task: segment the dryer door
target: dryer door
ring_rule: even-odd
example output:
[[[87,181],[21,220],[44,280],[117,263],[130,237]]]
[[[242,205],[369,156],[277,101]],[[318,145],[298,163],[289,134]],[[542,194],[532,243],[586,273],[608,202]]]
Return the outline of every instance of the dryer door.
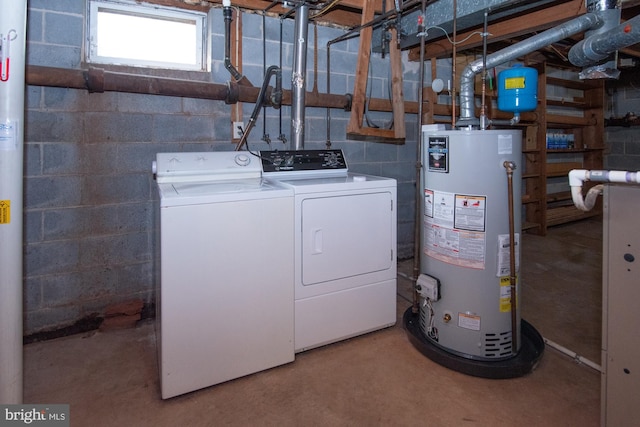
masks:
[[[383,192],[343,195],[339,196],[307,198],[302,201],[301,211],[302,253],[302,285],[307,286],[389,269],[392,265],[394,256],[393,229],[395,219],[391,192]]]

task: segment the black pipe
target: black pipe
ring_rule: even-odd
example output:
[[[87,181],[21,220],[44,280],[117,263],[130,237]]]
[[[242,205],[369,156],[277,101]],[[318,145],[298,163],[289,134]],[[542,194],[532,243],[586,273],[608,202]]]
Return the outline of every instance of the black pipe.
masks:
[[[224,63],[226,68],[231,74],[235,81],[240,81],[244,76],[232,65],[230,57],[230,46],[231,42],[230,39],[232,16],[233,12],[231,7],[223,7],[223,13],[225,25],[225,54]]]
[[[234,150],[239,151],[246,142],[247,139],[250,132],[254,126],[260,111],[265,101],[265,96],[267,92],[268,84],[273,74],[276,78],[276,87],[275,91],[272,91],[270,98],[271,105],[275,108],[280,108],[282,100],[282,91],[281,70],[278,66],[272,65],[266,71],[264,80],[259,92],[254,109],[240,141]]]

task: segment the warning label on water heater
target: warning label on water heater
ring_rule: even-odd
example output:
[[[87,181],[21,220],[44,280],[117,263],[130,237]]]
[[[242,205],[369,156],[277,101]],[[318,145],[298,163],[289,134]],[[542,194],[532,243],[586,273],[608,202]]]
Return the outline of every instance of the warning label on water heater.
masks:
[[[0,200],[0,224],[6,224],[10,223],[10,200]]]
[[[477,195],[465,195],[425,189],[424,208],[424,246],[423,250],[426,255],[444,262],[470,268],[485,269],[486,236],[485,229],[486,207],[486,197]]]
[[[7,151],[16,150],[18,146],[18,128],[16,122],[8,120],[4,122],[0,122],[0,150]]]
[[[502,313],[506,313],[511,311],[511,282],[510,277],[499,277],[500,287],[499,310]],[[517,276],[516,278],[516,285],[517,283]]]

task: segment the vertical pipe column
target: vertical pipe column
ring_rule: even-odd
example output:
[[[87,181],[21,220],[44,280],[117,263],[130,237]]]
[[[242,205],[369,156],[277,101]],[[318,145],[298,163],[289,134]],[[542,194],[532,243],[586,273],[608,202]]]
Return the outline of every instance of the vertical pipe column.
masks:
[[[22,230],[23,224],[23,166],[25,67],[26,26],[27,0],[3,0],[0,4],[0,31],[2,46],[2,63],[0,85],[0,403],[22,403],[23,395],[23,364],[22,346],[23,324],[22,320],[23,304],[22,250],[23,240]]]
[[[306,79],[307,42],[308,30],[309,8],[304,2],[296,11],[295,21],[294,52],[291,88],[292,92],[291,134],[293,149],[300,150],[304,148],[304,136]]]

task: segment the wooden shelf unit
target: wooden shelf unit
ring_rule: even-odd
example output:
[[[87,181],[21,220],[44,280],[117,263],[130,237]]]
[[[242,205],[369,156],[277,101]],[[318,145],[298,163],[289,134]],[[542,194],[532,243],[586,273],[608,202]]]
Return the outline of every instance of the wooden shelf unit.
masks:
[[[602,169],[604,148],[604,84],[602,80],[577,80],[554,77],[547,74],[558,70],[541,63],[539,67],[537,122],[527,128],[523,148],[523,195],[522,199],[524,215],[523,230],[536,234],[545,235],[548,227],[595,216],[601,214],[601,206],[597,205],[591,212],[582,212],[575,208],[571,200],[568,183],[568,172],[573,169]],[[547,136],[548,132],[571,135],[573,146],[559,149],[547,147]],[[593,184],[588,182],[584,192]]]

